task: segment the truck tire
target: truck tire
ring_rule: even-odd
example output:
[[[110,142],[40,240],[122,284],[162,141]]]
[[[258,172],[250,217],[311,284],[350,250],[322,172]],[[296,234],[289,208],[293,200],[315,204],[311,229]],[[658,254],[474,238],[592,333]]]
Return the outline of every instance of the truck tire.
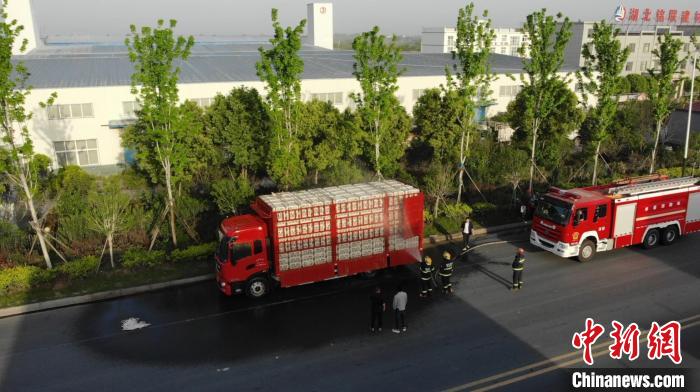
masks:
[[[650,229],[645,236],[642,244],[644,249],[650,249],[656,246],[657,246],[660,241],[660,234],[658,229]]]
[[[580,246],[579,251],[578,260],[581,262],[587,262],[591,260],[595,257],[596,251],[596,246],[594,242],[590,240],[584,240]]]
[[[678,231],[675,225],[673,226],[669,226],[663,229],[661,239],[661,243],[664,245],[670,245],[674,243],[678,238]]]
[[[255,298],[255,299],[263,297],[269,292],[270,286],[268,279],[262,276],[258,276],[249,280],[246,285],[246,295],[251,298]]]

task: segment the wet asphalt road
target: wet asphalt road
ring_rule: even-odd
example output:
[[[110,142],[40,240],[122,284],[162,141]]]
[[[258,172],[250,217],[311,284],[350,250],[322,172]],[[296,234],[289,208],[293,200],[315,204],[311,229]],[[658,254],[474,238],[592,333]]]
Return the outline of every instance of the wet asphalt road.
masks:
[[[514,383],[512,379],[532,371],[528,370],[479,385],[473,381],[569,353],[568,359],[580,358],[570,346],[573,333],[582,330],[585,318],[590,316],[610,330],[610,321],[636,322],[646,330],[652,321],[680,320],[700,314],[700,234],[681,239],[676,245],[647,251],[633,248],[601,254],[592,263],[582,264],[530,248],[524,235],[504,238],[521,241],[480,246],[457,265],[455,295],[436,295],[431,299],[418,298],[415,270],[404,268],[382,274],[373,280],[351,278],[277,291],[263,301],[221,297],[211,282],[108,301],[0,319],[0,391],[161,390],[301,391],[388,390],[429,391],[461,386],[471,390],[501,382],[502,390],[567,390],[570,370],[554,370]],[[386,313],[383,333],[368,333],[370,289],[378,284],[392,294],[399,282],[404,282],[409,291],[408,332],[396,335],[390,332],[391,315]],[[700,369],[700,325],[682,331],[683,369]],[[528,249],[523,291],[510,292],[510,263],[517,245]],[[610,368],[674,367],[670,360],[613,360],[604,356],[596,359],[596,366]],[[134,316],[151,325],[137,331],[121,331],[121,321]],[[436,260],[442,248],[429,250]]]

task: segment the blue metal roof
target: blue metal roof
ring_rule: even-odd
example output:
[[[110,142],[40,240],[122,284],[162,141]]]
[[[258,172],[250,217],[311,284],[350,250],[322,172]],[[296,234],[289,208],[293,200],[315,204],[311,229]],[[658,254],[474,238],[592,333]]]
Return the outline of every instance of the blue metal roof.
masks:
[[[30,84],[35,88],[57,88],[119,86],[129,85],[133,66],[129,61],[126,48],[122,45],[51,45],[38,48],[26,55],[15,58],[24,62],[30,73]],[[246,82],[258,81],[254,64],[259,60],[258,43],[200,44],[195,46],[189,59],[179,64],[181,68],[180,83]],[[306,46],[299,52],[305,64],[302,79],[319,79],[352,78],[353,51],[329,50]],[[450,54],[436,54],[404,53],[402,65],[406,70],[403,76],[439,76],[444,75],[445,66],[453,67],[454,62]],[[519,73],[522,69],[522,63],[520,58],[496,54],[491,55],[491,66],[494,73]],[[572,71],[573,67],[569,67],[563,71]]]

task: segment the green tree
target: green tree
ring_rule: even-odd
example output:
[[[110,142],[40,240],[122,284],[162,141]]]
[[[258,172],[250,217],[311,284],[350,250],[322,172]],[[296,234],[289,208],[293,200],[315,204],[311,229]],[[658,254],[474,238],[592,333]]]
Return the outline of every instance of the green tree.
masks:
[[[9,183],[19,189],[30,215],[30,225],[38,240],[46,266],[52,269],[52,264],[49,252],[51,245],[46,239],[44,218],[37,207],[37,197],[41,187],[42,172],[49,166],[50,162],[45,156],[36,153],[27,125],[32,118],[32,113],[25,109],[26,100],[32,91],[28,84],[29,73],[25,65],[20,61],[15,62],[12,57],[13,47],[24,27],[8,17],[6,12],[7,0],[3,0],[0,4],[0,149],[0,172]],[[26,39],[19,43],[21,53],[25,51],[28,43]],[[55,97],[53,93],[42,106],[52,103]]]
[[[578,106],[578,98],[563,80],[556,80],[549,83],[550,89],[547,94],[551,95],[552,106],[549,110],[549,115],[537,124],[538,129],[535,147],[536,155],[530,157],[534,159],[535,165],[551,171],[557,170],[561,165],[567,149],[570,145],[569,136],[579,128],[584,118],[584,111]],[[531,114],[533,97],[537,93],[532,86],[525,86],[508,106],[508,121],[512,128],[516,130],[513,139],[516,143],[526,149],[532,148],[531,143],[533,136],[532,119]]]
[[[398,66],[402,59],[401,51],[397,45],[397,36],[392,36],[391,40],[387,42],[387,38],[379,33],[379,29],[376,25],[371,31],[362,33],[353,40],[354,60],[353,73],[360,85],[361,93],[354,93],[350,95],[354,101],[361,119],[362,127],[374,149],[373,156],[371,160],[377,178],[383,178],[382,171],[386,165],[391,165],[400,159],[406,149],[402,133],[397,123],[401,118],[400,112],[405,112],[394,95],[398,88],[397,80],[404,70]],[[392,148],[386,144],[398,145],[404,148]]]
[[[453,179],[454,175],[454,170],[447,164],[442,163],[439,161],[434,161],[430,166],[426,176],[424,188],[427,195],[433,202],[433,206],[432,210],[433,218],[437,218],[439,216],[440,204],[447,205],[447,195],[453,191],[454,185]]]
[[[256,64],[257,76],[266,84],[267,100],[273,122],[273,139],[270,145],[268,162],[270,175],[285,189],[298,186],[303,181],[306,171],[301,155],[299,120],[301,93],[301,84],[300,77],[304,69],[304,64],[299,54],[302,45],[301,38],[307,21],[302,19],[296,27],[283,28],[278,19],[278,10],[273,8],[271,12],[274,35],[269,41],[271,45],[270,49],[259,48],[261,59]]]
[[[123,191],[123,185],[120,180],[120,176],[105,178],[99,187],[91,192],[87,199],[89,207],[87,212],[89,229],[103,236],[105,240],[100,258],[100,262],[106,247],[108,248],[111,267],[115,268],[113,252],[114,239],[116,235],[129,229],[133,223],[131,212],[131,206],[132,202],[131,195]]]
[[[477,107],[487,105],[486,99],[490,96],[489,85],[494,79],[489,63],[491,45],[495,37],[495,33],[491,28],[491,21],[488,17],[488,12],[484,11],[481,19],[474,14],[474,4],[470,3],[459,10],[456,29],[457,35],[455,45],[456,50],[453,55],[457,61],[454,71],[454,79],[447,69],[447,83],[445,87],[445,103],[458,110],[454,117],[460,130],[459,148],[458,203],[460,202],[464,184],[465,163],[469,154],[469,147],[471,132],[474,128],[474,115]]]
[[[93,190],[95,186],[95,178],[78,166],[70,165],[60,169],[54,179],[52,187],[56,202],[54,210],[58,220],[56,234],[57,242],[64,245],[65,250],[79,255],[83,252],[94,248],[95,235],[88,227],[88,196]]]
[[[459,144],[461,132],[460,128],[455,120],[463,110],[455,105],[450,105],[456,100],[450,100],[445,93],[444,89],[433,88],[425,90],[413,107],[414,121],[417,134],[421,141],[432,148],[432,160],[448,165],[460,158],[455,147]]]
[[[618,96],[621,92],[623,78],[620,75],[627,60],[630,51],[628,47],[622,48],[621,44],[617,37],[620,31],[612,25],[602,21],[593,25],[591,41],[583,45],[582,56],[584,60],[583,70],[577,74],[584,98],[587,103],[586,94],[593,94],[597,100],[596,105],[589,114],[593,123],[586,141],[595,147],[592,181],[593,186],[597,184],[598,161],[601,145],[609,136],[609,129],[616,115]]]
[[[234,178],[224,178],[214,182],[212,185],[212,196],[221,214],[225,215],[238,213],[239,208],[249,203],[255,195],[254,190],[250,183],[249,179],[239,176]]]
[[[671,114],[675,90],[674,79],[675,75],[681,71],[681,66],[683,59],[679,56],[683,44],[681,40],[673,37],[670,32],[658,37],[659,46],[651,52],[658,60],[659,67],[648,70],[651,79],[648,88],[649,99],[652,105],[652,109],[656,125],[655,140],[652,152],[649,173],[653,173],[655,168],[655,163],[661,130],[663,124]]]
[[[524,121],[532,140],[531,145],[529,190],[532,191],[538,133],[542,124],[548,120],[554,111],[561,103],[565,96],[557,93],[556,85],[562,82],[562,78],[558,73],[564,61],[564,52],[571,35],[571,23],[568,17],[564,18],[560,13],[556,17],[546,14],[546,10],[542,9],[527,16],[523,29],[530,39],[520,47],[519,52],[523,58],[523,67],[525,74],[521,74],[521,79],[527,92],[523,97],[525,106]]]
[[[158,20],[156,28],[144,26],[139,31],[135,25],[130,25],[131,36],[125,40],[130,60],[134,65],[131,90],[141,107],[138,113],[137,123],[127,129],[123,136],[123,144],[136,152],[137,165],[148,174],[154,183],[162,183],[166,190],[166,208],[169,218],[172,243],[177,246],[175,197],[174,190],[187,173],[197,170],[195,163],[198,158],[191,149],[197,136],[188,127],[188,119],[183,117],[178,102],[178,84],[180,68],[174,64],[179,60],[186,60],[194,43],[194,37],[175,37],[173,30],[176,26],[176,20],[170,20],[169,25],[165,25],[163,20]]]
[[[342,159],[354,159],[353,151],[346,151],[348,144],[343,138],[352,136],[354,129],[352,120],[348,121],[344,115],[328,102],[314,100],[302,105],[302,127],[304,131],[304,145],[303,156],[309,170],[313,172],[313,183],[317,186],[319,179],[319,173],[326,170]]]
[[[227,95],[217,95],[205,116],[206,127],[219,156],[218,161],[225,166],[238,172],[240,176],[247,178],[249,171],[256,171],[264,168],[264,163],[267,153],[270,136],[270,119],[261,97],[255,89],[243,87],[235,88]]]

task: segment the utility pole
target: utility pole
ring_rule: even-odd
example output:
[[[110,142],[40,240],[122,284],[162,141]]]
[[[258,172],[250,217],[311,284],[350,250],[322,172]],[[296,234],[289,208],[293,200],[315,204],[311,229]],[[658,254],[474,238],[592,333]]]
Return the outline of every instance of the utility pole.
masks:
[[[685,172],[688,155],[689,141],[690,131],[692,112],[693,100],[694,86],[695,76],[697,57],[698,52],[696,50],[693,59],[692,72],[690,92],[688,106],[688,112],[686,132],[685,142],[683,163],[682,170],[682,177],[685,177]]]

